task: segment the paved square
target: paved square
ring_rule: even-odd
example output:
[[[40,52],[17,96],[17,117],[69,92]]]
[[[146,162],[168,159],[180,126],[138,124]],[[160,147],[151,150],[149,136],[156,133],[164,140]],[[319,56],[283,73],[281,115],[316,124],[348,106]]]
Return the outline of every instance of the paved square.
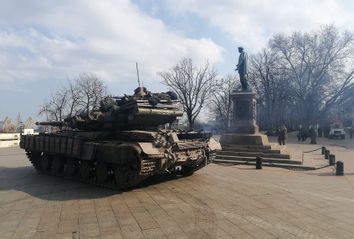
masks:
[[[345,176],[334,176],[333,166],[315,171],[290,171],[285,169],[267,168],[256,170],[251,166],[228,166],[211,164],[188,177],[162,181],[124,192],[117,192],[49,176],[37,174],[30,165],[23,151],[18,148],[0,149],[0,238],[168,238],[354,238],[354,140],[336,140],[320,139],[318,145],[312,145],[290,141],[289,147],[293,148],[298,152],[313,149],[325,144],[336,156],[337,160],[343,160],[345,167]],[[318,166],[327,163],[318,152],[305,156],[305,163],[314,163]]]

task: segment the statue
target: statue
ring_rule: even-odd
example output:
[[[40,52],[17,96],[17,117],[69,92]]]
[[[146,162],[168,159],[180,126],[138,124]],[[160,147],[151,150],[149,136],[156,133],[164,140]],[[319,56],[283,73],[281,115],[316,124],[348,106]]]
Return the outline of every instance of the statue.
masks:
[[[242,91],[251,91],[251,90],[248,83],[248,65],[247,67],[248,61],[248,56],[243,47],[238,47],[238,50],[240,54],[238,63],[236,67],[235,71],[238,71],[241,83],[242,89]]]

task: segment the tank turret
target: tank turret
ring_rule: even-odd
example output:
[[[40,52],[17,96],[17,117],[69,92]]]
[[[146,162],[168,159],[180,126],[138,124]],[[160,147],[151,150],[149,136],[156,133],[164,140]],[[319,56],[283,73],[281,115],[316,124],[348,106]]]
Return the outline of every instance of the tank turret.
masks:
[[[134,185],[151,176],[162,172],[189,174],[206,165],[210,159],[214,157],[216,150],[220,149],[220,144],[211,138],[211,134],[204,132],[189,132],[165,129],[164,125],[173,123],[177,118],[183,114],[175,92],[152,93],[143,87],[138,87],[132,95],[125,95],[121,97],[107,97],[101,101],[100,108],[89,113],[82,113],[67,118],[62,122],[38,122],[37,125],[43,125],[59,127],[58,131],[50,133],[44,133],[37,135],[22,135],[20,146],[25,150],[30,161],[38,171],[50,174],[61,175],[75,179],[113,188],[120,188]]]
[[[138,87],[135,91],[134,95],[130,96],[116,97],[105,97],[100,103],[99,109],[93,111],[88,114],[84,113],[78,114],[64,119],[64,122],[59,121],[43,122],[36,122],[37,125],[60,127],[69,127],[73,129],[90,130],[118,130],[156,128],[164,124],[171,123],[176,120],[176,118],[183,115],[183,113],[180,109],[176,94],[172,92],[154,93],[147,91],[145,87]]]

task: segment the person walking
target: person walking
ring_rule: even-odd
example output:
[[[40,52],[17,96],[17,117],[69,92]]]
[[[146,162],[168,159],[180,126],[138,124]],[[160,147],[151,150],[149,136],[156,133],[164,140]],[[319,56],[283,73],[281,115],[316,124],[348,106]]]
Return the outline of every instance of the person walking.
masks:
[[[287,129],[285,125],[284,124],[280,127],[279,132],[278,141],[279,145],[285,145],[285,140],[287,137]]]

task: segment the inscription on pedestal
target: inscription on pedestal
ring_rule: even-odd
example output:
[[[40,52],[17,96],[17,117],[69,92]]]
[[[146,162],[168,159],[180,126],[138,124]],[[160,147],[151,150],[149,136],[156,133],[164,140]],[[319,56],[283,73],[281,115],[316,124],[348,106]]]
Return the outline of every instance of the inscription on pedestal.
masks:
[[[236,109],[234,114],[234,118],[237,120],[249,120],[250,118],[250,110],[249,103],[251,103],[247,100],[240,100],[236,101]]]

